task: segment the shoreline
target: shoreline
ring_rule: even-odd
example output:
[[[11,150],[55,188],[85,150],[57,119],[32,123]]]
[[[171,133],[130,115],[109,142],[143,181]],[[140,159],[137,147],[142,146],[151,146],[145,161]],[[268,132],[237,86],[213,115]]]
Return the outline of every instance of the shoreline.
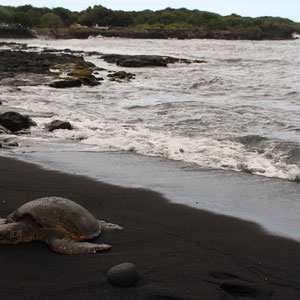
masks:
[[[83,176],[67,174],[43,169],[35,165],[10,158],[0,157],[0,174],[1,218],[5,216],[23,203],[40,197],[53,196],[65,197],[78,202],[99,218],[125,227],[124,232],[114,233],[105,233],[95,240],[112,244],[113,248],[109,251],[91,255],[65,256],[50,251],[47,245],[37,242],[14,245],[1,245],[1,281],[0,295],[6,299],[33,299],[37,297],[47,299],[166,299],[234,299],[245,296],[260,299],[297,299],[300,295],[300,271],[298,267],[300,260],[300,244],[288,239],[267,235],[255,224],[237,219],[187,207],[183,205],[170,203],[158,193],[143,189],[126,188],[98,182]],[[132,288],[121,288],[110,285],[106,280],[106,272],[110,267],[129,260],[136,265],[140,275],[140,281]]]
[[[299,228],[300,224],[298,216],[300,212],[300,205],[298,198],[300,188],[299,183],[277,178],[270,178],[247,173],[221,170],[200,170],[197,166],[180,161],[174,161],[158,157],[149,157],[129,152],[95,152],[73,151],[64,150],[58,152],[40,151],[31,153],[15,154],[6,153],[5,156],[15,158],[26,162],[33,163],[40,167],[50,170],[85,176],[93,180],[128,188],[142,188],[157,192],[164,196],[172,203],[182,204],[197,209],[202,209],[215,213],[234,217],[239,219],[256,223],[267,233],[300,241]]]

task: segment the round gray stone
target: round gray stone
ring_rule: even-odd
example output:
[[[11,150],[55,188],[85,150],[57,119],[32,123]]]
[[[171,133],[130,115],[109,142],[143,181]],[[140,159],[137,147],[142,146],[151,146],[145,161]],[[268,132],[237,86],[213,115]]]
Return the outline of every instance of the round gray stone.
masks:
[[[138,273],[136,268],[134,264],[132,263],[127,262],[115,266],[109,269],[107,273],[107,277],[109,282],[114,285],[122,286],[126,287],[133,286],[136,282],[138,279]]]

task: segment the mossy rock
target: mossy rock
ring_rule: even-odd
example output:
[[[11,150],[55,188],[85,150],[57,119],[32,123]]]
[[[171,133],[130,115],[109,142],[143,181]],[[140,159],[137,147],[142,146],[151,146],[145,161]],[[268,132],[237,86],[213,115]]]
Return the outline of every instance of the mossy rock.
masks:
[[[68,73],[68,76],[79,77],[86,77],[93,76],[91,71],[90,70],[82,69],[78,70],[80,69],[75,69],[77,70],[74,70]]]
[[[81,86],[81,84],[92,86],[100,85],[97,79],[92,73],[92,69],[95,69],[95,64],[87,62],[82,59],[76,59],[73,63],[61,64],[50,67],[55,70],[59,70],[59,72],[53,74],[54,77],[62,79],[49,85],[57,88]],[[67,77],[62,77],[63,74],[67,74]],[[73,82],[71,83],[67,81]],[[79,86],[79,82],[81,83]]]

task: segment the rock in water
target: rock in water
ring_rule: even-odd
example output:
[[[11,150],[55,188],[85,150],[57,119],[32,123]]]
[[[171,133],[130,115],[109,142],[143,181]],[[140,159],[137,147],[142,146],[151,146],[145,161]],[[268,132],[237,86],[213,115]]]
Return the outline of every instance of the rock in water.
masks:
[[[192,62],[186,59],[178,58],[168,56],[150,55],[132,55],[110,54],[106,54],[99,57],[109,63],[114,63],[122,67],[132,67],[136,68],[141,67],[165,67],[170,63],[190,63]]]
[[[131,73],[128,73],[124,71],[118,71],[120,72],[116,72],[108,75],[106,75],[112,79],[109,80],[114,81],[119,79],[120,80],[126,80],[130,81],[128,80],[133,79],[135,78],[135,74]]]
[[[81,80],[77,79],[73,79],[75,80],[66,80],[56,81],[48,85],[51,87],[56,88],[65,88],[80,87],[82,83]]]
[[[136,282],[138,279],[138,273],[134,264],[132,263],[126,262],[128,263],[123,263],[115,266],[109,269],[107,273],[107,277],[109,282],[114,285],[122,286],[126,287],[133,286]]]
[[[27,116],[24,116],[16,112],[7,112],[0,115],[0,125],[13,132],[19,131],[23,129],[27,129],[31,127],[31,126],[35,126],[37,125],[32,119]]]
[[[51,132],[57,129],[64,129],[71,130],[72,128],[71,123],[67,121],[55,120],[50,123],[46,124],[45,127],[47,130]]]

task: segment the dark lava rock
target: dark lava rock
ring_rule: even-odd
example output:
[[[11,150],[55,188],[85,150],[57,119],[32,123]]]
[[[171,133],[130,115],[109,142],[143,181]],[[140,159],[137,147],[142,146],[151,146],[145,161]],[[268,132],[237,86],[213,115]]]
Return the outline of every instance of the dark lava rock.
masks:
[[[8,72],[14,74],[24,73],[45,74],[49,74],[49,68],[54,65],[59,64],[73,63],[75,61],[83,59],[69,54],[53,54],[32,52],[18,51],[4,50],[0,50],[0,73],[6,73]]]
[[[35,126],[37,125],[32,119],[27,116],[24,116],[16,112],[7,112],[0,115],[0,125],[1,125],[6,128],[13,132],[19,131],[23,129],[27,129],[31,127],[31,126]]]
[[[186,63],[190,63],[190,61],[185,59],[171,57],[167,56],[149,55],[130,55],[110,54],[106,54],[99,57],[109,63],[114,63],[118,65],[118,66],[127,67],[154,67],[152,66],[166,67],[169,63],[182,62]]]
[[[120,72],[116,72],[108,75],[106,75],[112,79],[109,80],[113,81],[117,79],[122,80],[128,80],[133,79],[135,78],[135,74],[131,73],[128,73],[124,71],[118,71]]]
[[[54,77],[58,77],[57,71],[54,75],[51,69],[61,70],[61,73],[69,72],[68,77],[61,79],[58,78],[56,82],[50,84],[50,86],[57,88],[76,87],[81,86],[81,84],[92,86],[99,85],[97,79],[92,75],[92,71],[97,67],[90,62],[85,61],[83,58],[75,55],[62,53],[43,53],[19,51],[0,50],[0,80],[11,78],[13,78],[19,75],[26,75],[27,78],[34,73],[32,80],[29,80],[26,85],[36,85],[36,78],[44,78],[40,84],[44,81],[48,81],[46,75],[51,75]],[[14,85],[25,85],[23,80],[20,82],[15,78]]]
[[[93,76],[88,76],[86,77],[81,77],[80,80],[82,84],[90,86],[96,86],[101,84],[99,83],[97,78]]]
[[[109,269],[107,273],[107,277],[109,282],[114,285],[122,286],[126,287],[133,286],[136,282],[138,279],[138,274],[135,265],[131,263],[127,262],[128,263],[123,263],[115,266]]]
[[[75,80],[64,80],[56,81],[48,85],[51,87],[56,88],[67,88],[76,87],[80,87],[82,83],[82,81],[78,79],[73,79]]]
[[[47,130],[51,132],[57,129],[62,129],[71,130],[72,128],[71,123],[67,121],[55,120],[50,123],[46,124],[45,127]]]

